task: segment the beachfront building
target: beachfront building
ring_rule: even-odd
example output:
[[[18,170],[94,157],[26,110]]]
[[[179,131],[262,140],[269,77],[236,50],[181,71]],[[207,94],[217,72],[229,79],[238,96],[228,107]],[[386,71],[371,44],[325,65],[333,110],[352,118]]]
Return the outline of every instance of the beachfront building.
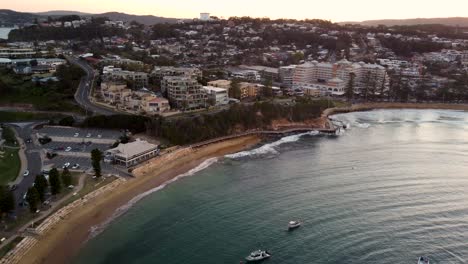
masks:
[[[211,86],[204,86],[203,88],[207,94],[208,98],[207,98],[210,103],[217,106],[220,105],[225,105],[229,103],[228,92],[228,90],[224,88],[220,88]]]
[[[116,164],[127,167],[131,167],[136,165],[151,158],[156,156],[159,152],[158,146],[138,139],[136,141],[125,144],[120,144],[115,148],[106,151],[105,160],[109,160]]]
[[[183,76],[167,76],[163,78],[161,84],[161,88],[163,92],[167,91],[167,96],[172,106],[179,109],[189,110],[202,108],[207,106],[207,95],[205,91],[198,81],[192,78]]]
[[[155,66],[153,70],[149,76],[153,77],[158,80],[162,80],[164,77],[169,76],[181,76],[190,77],[196,79],[197,79],[202,77],[202,72],[200,69],[191,67],[183,67],[163,66]]]
[[[348,84],[352,74],[354,74],[354,92],[358,94],[362,93],[366,89],[370,89],[370,85],[378,87],[386,86],[386,81],[388,80],[385,67],[375,64],[367,64],[363,62],[356,63],[350,62],[344,59],[336,63],[320,63],[316,61],[304,63],[295,67],[293,79],[293,88],[298,89],[310,89],[317,88],[322,95],[330,94],[333,95],[342,95],[346,92],[344,87]]]
[[[30,48],[14,48],[4,47],[0,47],[0,58],[30,58],[36,55],[37,53],[34,49]]]
[[[143,88],[148,86],[148,74],[143,72],[136,72],[123,70],[119,68],[112,66],[105,66],[103,69],[103,73],[102,77],[104,81],[118,81],[127,80],[132,82],[135,89],[139,88]]]

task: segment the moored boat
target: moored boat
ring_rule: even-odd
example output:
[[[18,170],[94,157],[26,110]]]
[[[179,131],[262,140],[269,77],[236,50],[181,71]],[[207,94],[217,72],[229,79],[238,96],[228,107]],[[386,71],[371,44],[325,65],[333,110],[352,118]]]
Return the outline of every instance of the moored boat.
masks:
[[[429,264],[429,259],[427,257],[423,256],[421,256],[420,258],[419,256],[418,263],[419,264]]]
[[[288,230],[296,229],[297,228],[301,226],[301,222],[299,221],[290,221],[288,224]]]
[[[268,251],[261,250],[258,250],[251,252],[250,255],[245,258],[247,262],[256,262],[264,260],[272,256],[271,255]]]

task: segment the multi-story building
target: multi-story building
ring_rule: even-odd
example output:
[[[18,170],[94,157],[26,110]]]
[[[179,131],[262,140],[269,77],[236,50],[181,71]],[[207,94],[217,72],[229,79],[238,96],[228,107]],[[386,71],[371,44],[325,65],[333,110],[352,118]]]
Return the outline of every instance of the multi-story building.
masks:
[[[196,68],[183,67],[163,66],[155,66],[153,70],[150,75],[150,76],[155,78],[160,81],[165,77],[168,76],[182,76],[189,77],[194,79],[198,79],[202,77],[202,72],[200,69]]]
[[[294,77],[294,73],[296,68],[296,65],[289,65],[291,66],[287,66],[281,67],[279,69],[279,76],[282,86],[286,88],[292,88],[293,84]]]
[[[345,88],[350,79],[352,74],[354,75],[354,89],[355,93],[361,93],[365,88],[370,89],[369,85],[371,83],[380,89],[381,85],[386,85],[387,80],[385,67],[375,64],[367,64],[363,62],[353,63],[346,60],[342,60],[336,63],[321,63],[314,61],[299,65],[294,69],[293,84],[293,88],[300,89],[305,88],[310,89],[317,88],[323,94],[343,95],[345,92]]]
[[[38,53],[33,49],[29,48],[8,48],[0,47],[0,58],[29,58],[34,56]]]
[[[228,90],[224,88],[220,88],[211,86],[204,86],[203,88],[207,94],[208,98],[209,101],[215,105],[225,105],[229,103],[228,92]]]
[[[103,69],[103,80],[108,81],[114,81],[129,80],[133,82],[134,86],[135,89],[147,87],[148,85],[148,74],[143,72],[137,72],[122,70],[121,68],[117,68],[113,66],[105,66]]]
[[[231,85],[231,81],[229,80],[214,80],[216,81],[212,81],[208,82],[208,86],[216,87],[221,88],[223,88],[229,90],[229,89]]]
[[[203,89],[202,85],[199,84],[197,80],[189,77],[179,76],[167,76],[162,79],[161,86],[162,90],[167,91],[168,99],[172,106],[177,108],[186,110],[189,109],[195,109],[202,108],[207,106],[207,95]]]

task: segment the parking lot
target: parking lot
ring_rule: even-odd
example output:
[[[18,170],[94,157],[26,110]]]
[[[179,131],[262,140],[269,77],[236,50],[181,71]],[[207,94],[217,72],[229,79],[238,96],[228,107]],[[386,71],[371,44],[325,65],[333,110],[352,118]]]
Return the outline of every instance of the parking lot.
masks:
[[[100,144],[89,142],[78,142],[80,143],[72,142],[57,142],[53,141],[44,145],[43,144],[43,148],[54,151],[55,152],[88,152],[90,153],[93,149],[98,149],[102,151],[108,150],[111,146],[112,145],[106,144]]]
[[[83,157],[63,156],[57,156],[50,160],[48,159],[45,160],[44,163],[45,166],[49,165],[53,165],[54,167],[61,168],[63,167],[65,163],[70,163],[69,169],[73,170],[72,169],[71,167],[76,164],[79,164],[79,168],[75,170],[78,171],[87,171],[91,169],[92,169],[90,157]],[[101,165],[103,170],[112,170],[112,165],[103,162]]]
[[[82,138],[86,141],[94,139],[106,139],[117,140],[122,134],[122,132],[113,130],[97,129],[76,128],[72,127],[61,127],[45,126],[37,131],[40,133],[48,135],[50,137],[59,137],[78,138]]]

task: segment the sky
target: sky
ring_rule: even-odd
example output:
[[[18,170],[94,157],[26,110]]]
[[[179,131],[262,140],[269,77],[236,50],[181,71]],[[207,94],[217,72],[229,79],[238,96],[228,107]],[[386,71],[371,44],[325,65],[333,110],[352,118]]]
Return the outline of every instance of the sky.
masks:
[[[351,21],[359,21],[377,19],[394,19],[468,16],[468,0],[340,0],[215,0],[16,0],[12,1],[1,0],[0,8],[26,12],[37,12],[55,10],[69,10],[96,13],[115,11],[141,15],[150,15],[181,18],[193,18],[198,17],[200,12],[207,12],[215,16],[227,18],[231,16],[245,16],[278,18],[311,19],[316,18],[330,20],[334,22]]]

